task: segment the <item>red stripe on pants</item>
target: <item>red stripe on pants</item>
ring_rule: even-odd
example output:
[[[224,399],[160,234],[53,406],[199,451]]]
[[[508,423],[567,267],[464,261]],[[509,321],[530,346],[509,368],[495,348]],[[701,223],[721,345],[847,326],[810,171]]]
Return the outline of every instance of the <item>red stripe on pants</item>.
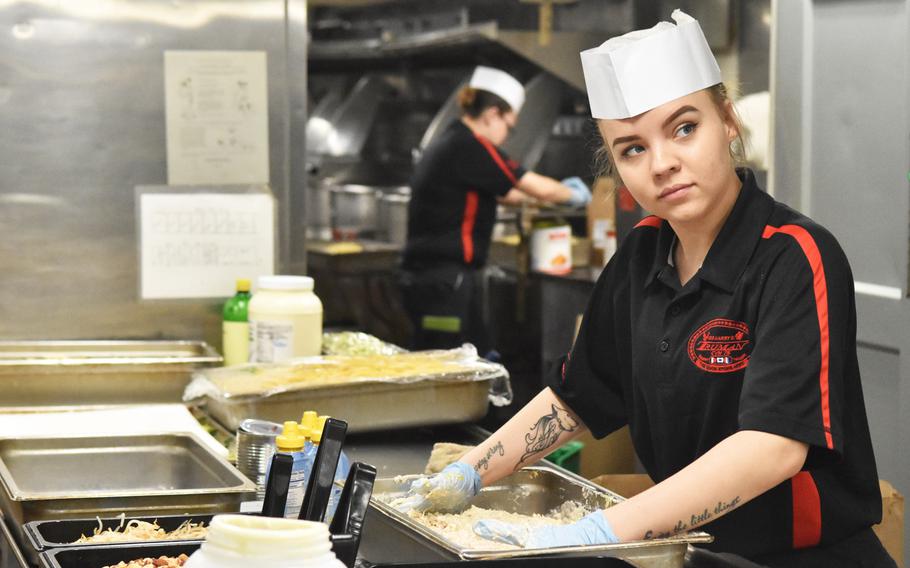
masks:
[[[476,219],[478,204],[478,195],[476,191],[472,190],[467,192],[466,197],[464,213],[461,228],[461,234],[463,249],[463,256],[466,264],[470,264],[474,257],[473,231]]]

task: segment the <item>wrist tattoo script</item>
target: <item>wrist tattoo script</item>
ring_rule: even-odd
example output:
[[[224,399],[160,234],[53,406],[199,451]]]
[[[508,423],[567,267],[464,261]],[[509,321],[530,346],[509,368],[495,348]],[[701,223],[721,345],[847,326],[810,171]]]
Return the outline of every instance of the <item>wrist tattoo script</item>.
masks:
[[[486,470],[489,468],[489,461],[497,453],[501,456],[506,455],[501,440],[487,450],[485,456],[478,460],[474,467],[475,471]]]
[[[643,535],[644,540],[667,538],[696,527],[706,523],[718,516],[726,513],[734,509],[741,504],[741,496],[736,496],[728,502],[718,501],[711,511],[707,507],[701,512],[692,514],[688,522],[681,519],[677,521],[676,525],[670,531],[661,531],[649,530]]]
[[[567,410],[551,403],[552,412],[539,418],[531,428],[529,433],[525,435],[526,446],[525,451],[516,466],[516,470],[529,458],[544,451],[557,443],[560,436],[563,432],[573,432],[578,429],[579,425],[569,414]]]

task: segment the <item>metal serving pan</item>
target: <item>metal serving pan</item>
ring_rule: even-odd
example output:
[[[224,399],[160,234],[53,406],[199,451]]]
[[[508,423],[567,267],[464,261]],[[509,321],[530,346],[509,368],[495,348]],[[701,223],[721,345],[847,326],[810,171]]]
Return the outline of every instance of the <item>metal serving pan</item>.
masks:
[[[488,550],[463,548],[448,540],[446,536],[420,524],[389,506],[386,502],[404,494],[414,476],[400,476],[377,480],[365,524],[369,527],[361,544],[361,556],[373,563],[446,561],[450,560],[509,559],[546,556],[559,557],[615,557],[643,568],[682,568],[688,544],[711,542],[714,538],[704,532],[695,532],[669,538],[596,546],[578,546],[538,549]],[[623,500],[620,496],[572,473],[540,466],[524,468],[495,485],[483,489],[472,503],[480,507],[526,514],[545,514],[569,500],[574,500],[591,509],[607,507]]]
[[[387,429],[470,422],[483,418],[487,414],[489,392],[491,380],[467,381],[449,381],[433,379],[407,383],[379,382],[324,386],[285,392],[269,396],[218,398],[204,397],[207,413],[228,428],[235,431],[244,419],[251,418],[262,419],[280,423],[287,420],[297,420],[305,409],[316,409],[322,414],[343,418],[348,424],[348,433],[357,433]]]
[[[0,504],[15,530],[27,522],[36,520],[115,516],[123,513],[134,516],[228,512],[237,511],[241,502],[255,496],[255,485],[191,434],[190,433],[126,436],[0,439]]]
[[[130,403],[179,402],[193,371],[201,367],[221,364],[223,358],[205,342],[197,341],[0,341],[0,407],[44,406]]]

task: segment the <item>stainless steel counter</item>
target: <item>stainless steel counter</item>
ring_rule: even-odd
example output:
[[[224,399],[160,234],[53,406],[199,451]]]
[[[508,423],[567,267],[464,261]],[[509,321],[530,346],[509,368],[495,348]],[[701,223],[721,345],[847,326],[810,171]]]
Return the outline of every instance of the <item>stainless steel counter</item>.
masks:
[[[348,436],[344,449],[352,461],[361,461],[377,467],[378,478],[419,473],[423,472],[434,443],[439,442],[449,442],[470,445],[476,444],[486,439],[490,433],[479,427],[466,425],[419,428]]]

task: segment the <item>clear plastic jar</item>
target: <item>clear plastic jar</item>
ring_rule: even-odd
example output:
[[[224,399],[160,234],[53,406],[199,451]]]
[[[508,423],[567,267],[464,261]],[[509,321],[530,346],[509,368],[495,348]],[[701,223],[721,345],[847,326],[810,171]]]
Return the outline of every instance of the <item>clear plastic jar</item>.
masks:
[[[184,568],[249,568],[253,566],[260,568],[346,568],[337,558],[331,548],[328,526],[319,522],[241,515],[218,515],[213,518],[204,543],[187,561]]]
[[[276,362],[298,357],[319,355],[321,351],[323,309],[321,301],[313,292],[314,282],[309,276],[259,276],[256,290],[249,304],[248,315],[250,326],[250,362]]]

